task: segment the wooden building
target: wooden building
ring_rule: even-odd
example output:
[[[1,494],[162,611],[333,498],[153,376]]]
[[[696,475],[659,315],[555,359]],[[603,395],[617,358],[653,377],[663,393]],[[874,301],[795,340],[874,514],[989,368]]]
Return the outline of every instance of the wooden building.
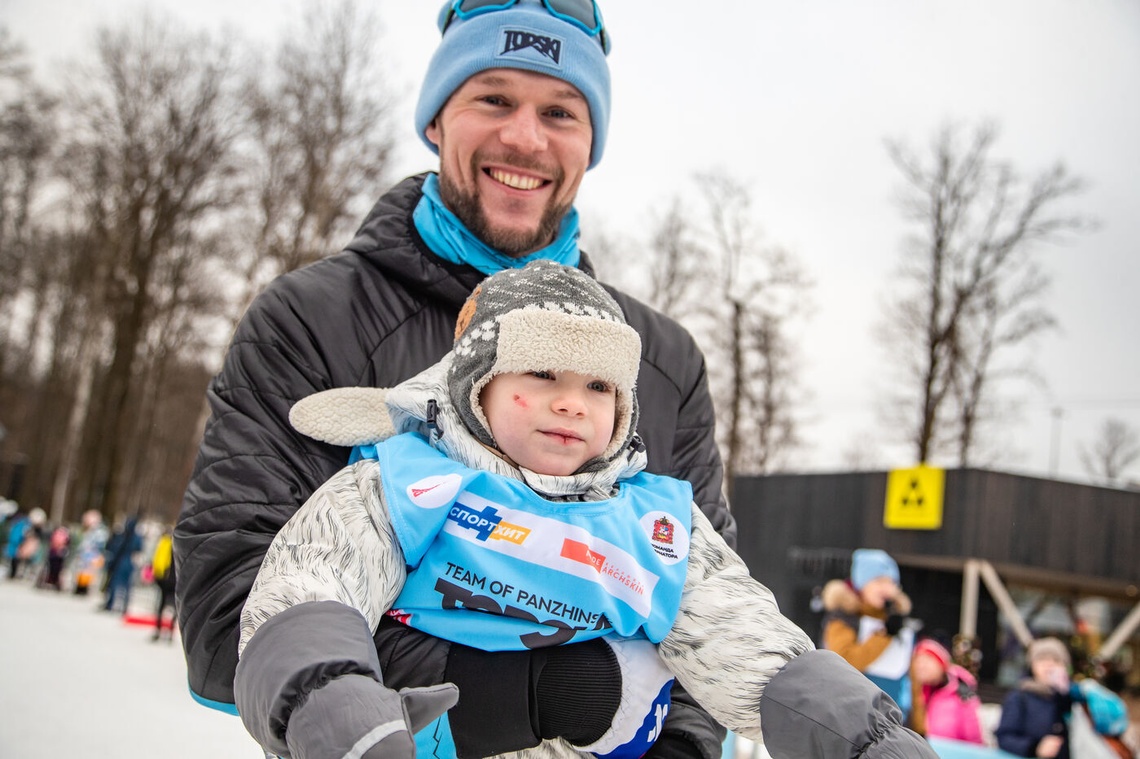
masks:
[[[1078,484],[984,470],[937,470],[942,492],[923,492],[918,479],[910,482],[911,492],[889,497],[929,506],[937,498],[941,507],[937,526],[919,529],[888,527],[890,509],[897,507],[888,497],[890,472],[796,475],[784,474],[736,479],[732,509],[739,526],[738,549],[754,577],[772,589],[784,612],[818,640],[821,615],[813,606],[813,595],[829,579],[847,577],[852,549],[863,547],[883,548],[899,562],[904,589],[915,600],[915,615],[921,617],[927,631],[975,636],[982,654],[981,678],[993,680],[1011,634],[1023,644],[1043,630],[1019,611],[1008,589],[1021,599],[1036,592],[1039,608],[1047,604],[1071,606],[1080,599],[1105,598],[1113,611],[1109,629],[1100,630],[1095,645],[1109,656],[1137,639],[1140,614],[1140,492]]]

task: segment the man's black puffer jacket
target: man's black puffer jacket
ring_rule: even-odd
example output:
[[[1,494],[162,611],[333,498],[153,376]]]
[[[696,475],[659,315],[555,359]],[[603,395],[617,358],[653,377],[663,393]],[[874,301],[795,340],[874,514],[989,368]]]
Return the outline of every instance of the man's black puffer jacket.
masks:
[[[328,388],[350,386],[390,387],[432,365],[451,348],[457,312],[483,275],[471,267],[451,264],[430,253],[414,228],[411,215],[420,197],[423,175],[406,179],[381,198],[345,251],[278,278],[254,301],[238,327],[222,368],[207,392],[212,410],[174,534],[179,618],[192,692],[203,699],[232,705],[239,614],[272,538],[311,493],[347,463],[349,451],[304,437],[288,426],[289,408],[300,399]],[[731,546],[735,544],[735,526],[721,493],[722,467],[714,439],[714,412],[708,392],[703,358],[690,336],[679,325],[632,298],[609,289],[643,339],[643,358],[637,387],[641,412],[639,431],[648,448],[649,470],[691,481],[696,500]]]

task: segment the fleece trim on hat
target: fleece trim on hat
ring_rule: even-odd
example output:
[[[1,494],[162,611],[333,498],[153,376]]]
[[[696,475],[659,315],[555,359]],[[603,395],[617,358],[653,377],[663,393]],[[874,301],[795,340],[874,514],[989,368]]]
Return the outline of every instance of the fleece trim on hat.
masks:
[[[626,324],[619,306],[598,283],[582,271],[540,259],[520,269],[507,269],[488,278],[473,292],[459,314],[448,382],[450,400],[471,434],[486,446],[497,447],[480,402],[480,392],[494,376],[507,372],[568,371],[595,376],[615,386],[615,425],[612,440],[596,461],[586,463],[582,471],[611,458],[626,446],[636,429],[637,409],[635,387],[642,347],[638,333]]]
[[[856,590],[861,590],[870,581],[879,577],[888,577],[897,584],[900,579],[898,565],[886,552],[878,549],[856,549],[852,556],[851,581]]]
[[[504,10],[487,12],[465,19],[454,17],[443,33],[443,37],[428,66],[415,112],[415,129],[430,150],[438,154],[438,147],[427,138],[426,130],[453,93],[473,75],[492,68],[511,68],[553,76],[574,86],[587,100],[593,133],[589,169],[600,161],[604,150],[610,115],[611,87],[606,55],[597,37],[591,37],[579,28],[550,14],[540,2],[521,0],[516,5]],[[452,4],[449,0],[440,11],[439,24],[442,28]]]
[[[524,373],[532,371],[571,371],[601,379],[617,389],[614,432],[610,443],[601,455],[602,460],[611,457],[628,437],[632,413],[631,401],[639,364],[641,349],[639,335],[628,326],[590,317],[533,309],[505,313],[498,320],[498,345],[495,361],[490,370],[472,385],[468,399],[473,413],[483,427],[491,429],[478,397],[492,377],[505,373]]]

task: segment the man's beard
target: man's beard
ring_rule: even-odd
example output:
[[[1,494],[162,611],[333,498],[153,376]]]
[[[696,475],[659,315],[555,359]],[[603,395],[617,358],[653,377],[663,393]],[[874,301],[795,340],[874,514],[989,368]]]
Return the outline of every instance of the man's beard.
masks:
[[[571,208],[570,204],[550,204],[544,211],[538,227],[532,232],[492,228],[484,212],[476,191],[466,193],[441,170],[439,177],[439,186],[441,198],[448,209],[453,212],[473,235],[492,248],[512,258],[520,258],[546,246],[553,240],[564,216]]]

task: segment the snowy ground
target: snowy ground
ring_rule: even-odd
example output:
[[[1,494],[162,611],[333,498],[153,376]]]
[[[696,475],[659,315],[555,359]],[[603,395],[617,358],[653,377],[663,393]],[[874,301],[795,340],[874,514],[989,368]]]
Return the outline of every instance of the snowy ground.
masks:
[[[28,581],[12,580],[0,576],[0,757],[7,759],[78,757],[85,759],[203,759],[263,759],[264,754],[245,731],[238,718],[202,707],[191,699],[186,682],[186,670],[179,640],[151,642],[152,628],[123,623],[121,615],[97,611],[100,599],[34,589]],[[154,595],[145,587],[132,598],[132,612],[151,614]]]
[[[64,757],[96,759],[264,759],[264,753],[246,733],[238,718],[197,705],[189,695],[180,641],[152,641],[153,628],[124,622],[119,614],[99,611],[100,598],[34,589],[29,581],[8,579],[0,576],[0,759],[34,759]],[[726,746],[726,759],[770,759],[764,747],[741,738]],[[153,615],[154,589],[146,586],[135,590],[130,609],[134,615]],[[941,756],[998,756],[997,752],[956,753],[953,746],[939,745]]]

